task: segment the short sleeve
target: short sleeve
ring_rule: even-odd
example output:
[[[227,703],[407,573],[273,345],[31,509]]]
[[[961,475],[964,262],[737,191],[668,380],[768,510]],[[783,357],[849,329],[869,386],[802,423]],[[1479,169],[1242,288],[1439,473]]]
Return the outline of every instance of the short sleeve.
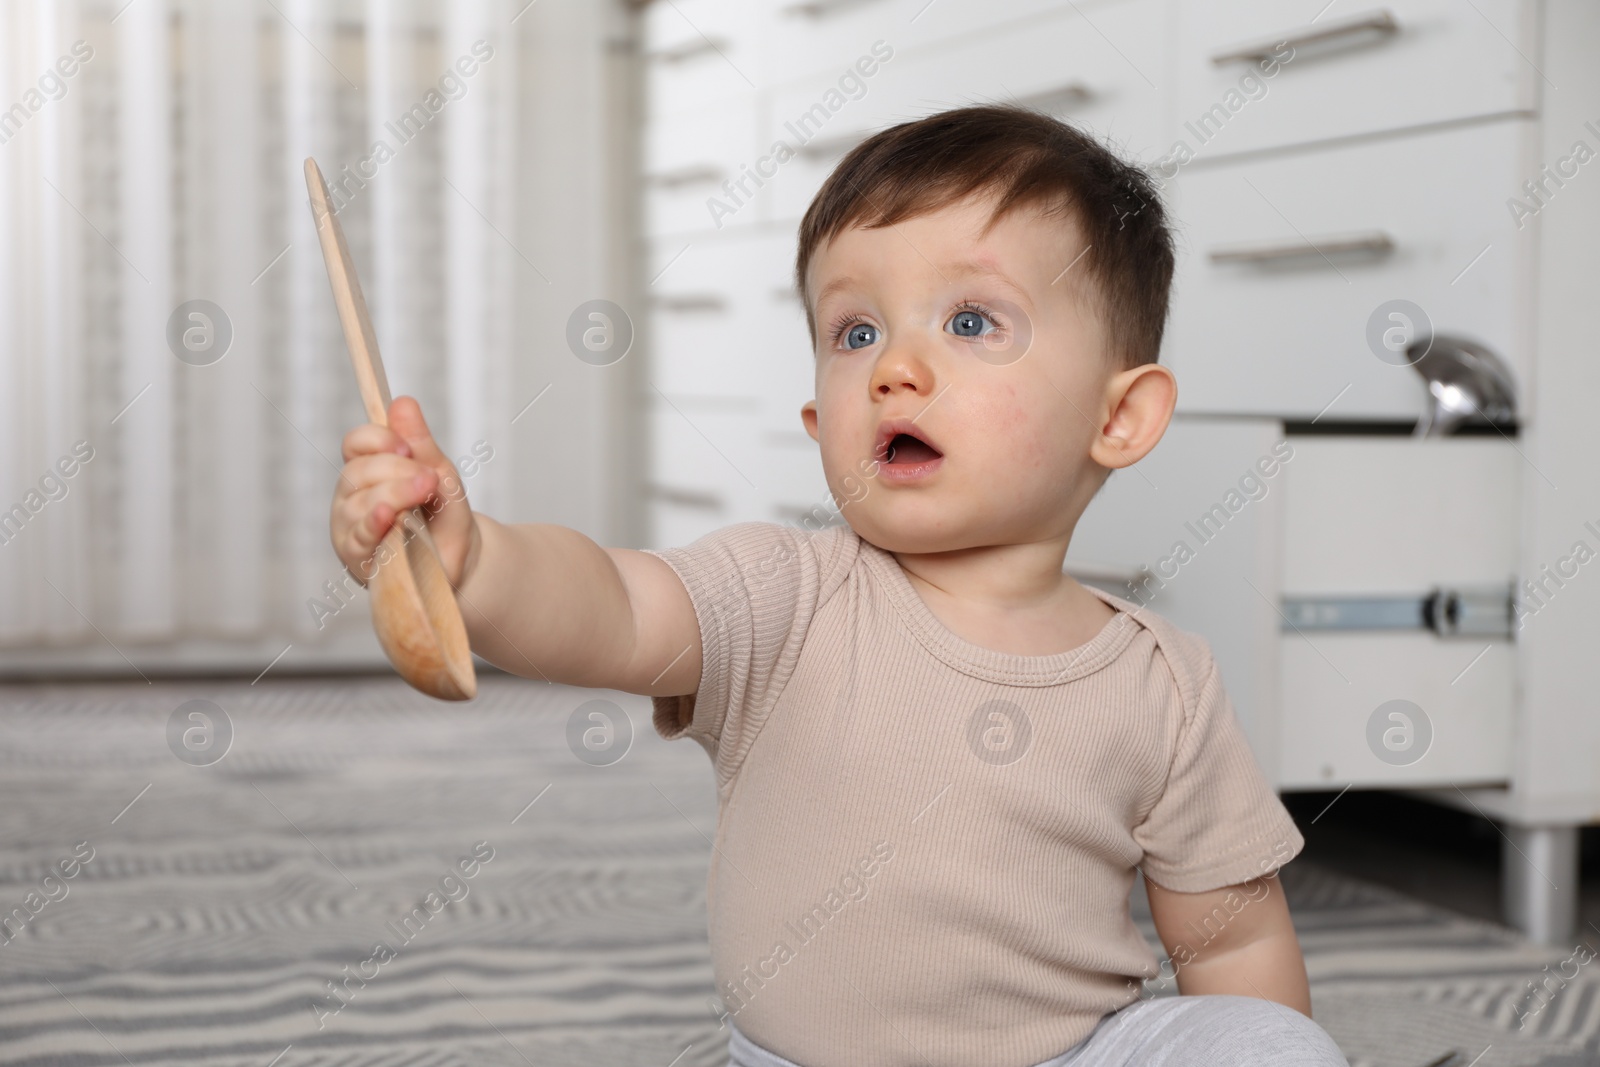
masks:
[[[1143,872],[1158,884],[1175,892],[1205,892],[1275,872],[1298,853],[1305,843],[1293,820],[1258,765],[1222,683],[1220,672],[1203,639],[1184,633],[1190,677],[1197,679],[1177,744],[1165,788],[1142,824],[1136,827],[1133,835],[1144,851]]]
[[[678,574],[693,603],[702,642],[702,670],[695,694],[652,698],[653,726],[664,739],[691,737],[705,748],[717,769],[719,789],[732,778],[793,671],[809,625],[827,593],[835,589],[860,545],[849,526],[833,526],[814,531],[774,523],[746,522],[715,530],[686,546],[652,551]]]

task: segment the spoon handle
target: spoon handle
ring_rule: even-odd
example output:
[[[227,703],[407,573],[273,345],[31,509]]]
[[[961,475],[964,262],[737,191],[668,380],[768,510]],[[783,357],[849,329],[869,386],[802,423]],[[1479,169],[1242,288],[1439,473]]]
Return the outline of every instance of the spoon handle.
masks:
[[[332,207],[328,190],[322,174],[314,159],[307,157],[304,165],[306,181],[320,243],[344,336],[356,375],[360,393],[369,421],[387,427],[387,412],[391,396],[374,331],[355,268],[340,224]]]

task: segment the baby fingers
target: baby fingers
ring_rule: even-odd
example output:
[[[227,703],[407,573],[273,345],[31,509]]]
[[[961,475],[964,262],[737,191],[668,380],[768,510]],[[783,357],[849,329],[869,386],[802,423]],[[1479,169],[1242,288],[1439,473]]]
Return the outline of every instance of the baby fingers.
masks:
[[[343,530],[335,528],[334,537],[342,558],[348,566],[369,559],[400,514],[422,503],[435,489],[438,477],[432,472],[412,465],[414,469],[400,477],[385,479],[356,490],[347,497],[338,512]]]

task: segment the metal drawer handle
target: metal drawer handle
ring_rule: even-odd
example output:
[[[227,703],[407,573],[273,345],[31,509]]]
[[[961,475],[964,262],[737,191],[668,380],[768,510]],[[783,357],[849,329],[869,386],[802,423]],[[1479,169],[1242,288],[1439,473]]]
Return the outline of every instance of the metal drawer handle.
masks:
[[[802,2],[793,3],[782,9],[785,15],[802,15],[815,18],[830,15],[837,12],[878,0],[802,0]]]
[[[814,529],[819,529],[845,524],[841,512],[826,505],[819,504],[808,507],[780,503],[774,505],[773,512],[780,519],[798,526]]]
[[[667,64],[675,64],[713,52],[720,52],[728,46],[727,39],[702,37],[674,46],[662,49],[649,54],[648,59]]]
[[[814,139],[801,145],[797,154],[810,160],[830,160],[842,156],[870,135],[866,132],[854,132],[829,138]]]
[[[1365,35],[1370,37],[1368,44],[1390,37],[1399,32],[1400,25],[1391,11],[1384,9],[1285,36],[1280,36],[1226,49],[1212,55],[1211,61],[1217,65],[1266,59],[1274,55],[1277,50],[1286,46],[1292,49],[1328,44]]]
[[[1496,353],[1481,343],[1452,335],[1427,334],[1416,338],[1406,347],[1406,359],[1422,378],[1429,393],[1429,408],[1418,422],[1415,432],[1416,437],[1435,437],[1449,434],[1468,421],[1508,424],[1516,419],[1516,386],[1510,370]]]
[[[1084,584],[1094,585],[1122,596],[1146,577],[1139,569],[1128,566],[1069,558],[1063,561],[1063,572]]]
[[[1211,250],[1208,256],[1213,263],[1222,264],[1244,263],[1255,264],[1272,264],[1304,259],[1359,255],[1380,259],[1394,251],[1395,243],[1389,235],[1381,230],[1357,234],[1329,236],[1283,243],[1224,247]]]
[[[1086,85],[1080,82],[1072,82],[1065,85],[1013,98],[1013,104],[1042,111],[1053,114],[1074,111],[1080,109],[1095,99],[1096,93]]]
[[[724,506],[724,499],[715,493],[657,484],[650,484],[646,486],[646,493],[655,500],[683,507],[721,511]]]
[[[713,293],[686,294],[658,297],[652,302],[663,311],[681,313],[708,312],[720,312],[726,310],[727,302],[721,295]]]
[[[671,189],[686,185],[709,184],[717,184],[724,176],[724,172],[721,168],[707,164],[696,164],[672,170],[658,172],[646,176],[646,181],[655,186],[666,189]]]

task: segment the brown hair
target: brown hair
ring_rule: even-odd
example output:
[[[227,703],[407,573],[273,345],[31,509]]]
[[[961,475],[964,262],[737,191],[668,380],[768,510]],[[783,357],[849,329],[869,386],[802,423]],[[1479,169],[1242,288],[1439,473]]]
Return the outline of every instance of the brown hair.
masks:
[[[1038,206],[1046,215],[1071,215],[1088,246],[1081,265],[1116,357],[1125,367],[1158,360],[1174,263],[1172,238],[1154,184],[1142,169],[1125,162],[1095,138],[1044,113],[1013,105],[984,105],[946,111],[880,131],[852,149],[837,166],[812,201],[800,225],[796,277],[813,343],[816,339],[815,313],[806,290],[806,269],[819,246],[855,225],[874,229],[938,210],[976,192],[999,193],[989,226],[1020,205]]]

